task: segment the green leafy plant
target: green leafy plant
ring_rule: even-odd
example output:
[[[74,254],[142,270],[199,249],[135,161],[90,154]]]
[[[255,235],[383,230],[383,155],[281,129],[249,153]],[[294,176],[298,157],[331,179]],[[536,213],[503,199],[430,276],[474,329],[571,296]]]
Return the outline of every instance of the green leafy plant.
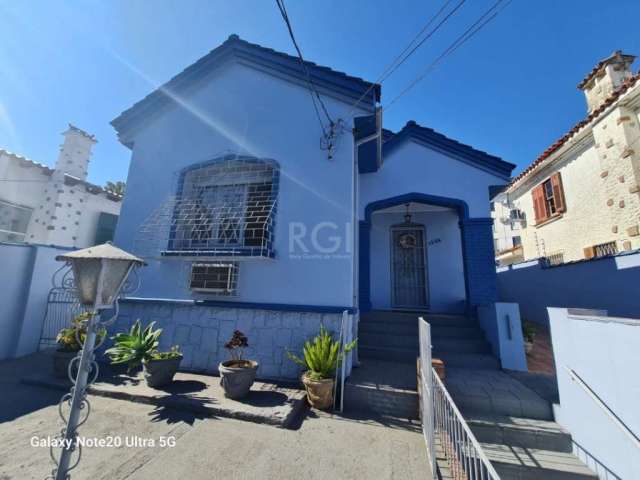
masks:
[[[179,349],[178,345],[174,345],[168,352],[153,352],[151,355],[151,360],[162,360],[175,359],[182,358],[183,356]]]
[[[127,364],[130,370],[153,358],[156,355],[160,353],[157,350],[162,329],[154,329],[155,322],[151,322],[147,327],[143,328],[138,318],[128,333],[119,333],[112,337],[114,341],[114,346],[106,350],[105,354],[109,356],[112,364]]]
[[[530,323],[528,322],[523,322],[522,325],[522,331],[523,337],[525,342],[533,343],[534,340],[537,332],[536,328]]]
[[[340,353],[340,342],[334,339],[332,334],[321,324],[319,333],[314,339],[306,341],[303,347],[303,356],[302,358],[288,351],[287,355],[289,359],[307,369],[310,378],[316,380],[324,379],[333,377],[345,354],[349,352],[355,347],[357,340],[344,345],[344,349]]]
[[[71,352],[76,352],[82,349],[87,333],[87,323],[95,314],[91,312],[85,312],[74,317],[70,326],[61,329],[56,338],[60,351]],[[102,327],[97,333],[96,343],[100,343],[106,334],[106,330]],[[81,342],[77,342],[79,338]]]

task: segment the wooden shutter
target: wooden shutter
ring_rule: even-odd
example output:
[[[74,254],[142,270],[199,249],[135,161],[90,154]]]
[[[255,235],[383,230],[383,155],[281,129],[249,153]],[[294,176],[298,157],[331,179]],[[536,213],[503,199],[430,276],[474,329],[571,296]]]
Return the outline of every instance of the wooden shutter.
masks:
[[[550,178],[553,191],[554,199],[557,213],[562,213],[566,211],[566,207],[561,177],[560,172],[555,172]]]
[[[585,247],[583,250],[583,254],[584,252],[585,259],[590,259],[595,257],[595,247],[591,246],[592,247]]]
[[[540,223],[544,221],[547,217],[545,203],[544,198],[544,194],[543,185],[537,185],[532,191],[533,204],[535,216],[536,223]]]

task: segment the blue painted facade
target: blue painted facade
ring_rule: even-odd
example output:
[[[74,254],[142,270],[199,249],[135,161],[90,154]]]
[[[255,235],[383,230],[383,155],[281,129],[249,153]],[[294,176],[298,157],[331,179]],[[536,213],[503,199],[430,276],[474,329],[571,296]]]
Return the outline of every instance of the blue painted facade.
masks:
[[[382,140],[369,138],[377,132],[375,114],[380,98],[380,86],[307,62],[310,74],[331,115],[340,124],[331,154],[321,147],[323,133],[312,106],[305,76],[298,59],[231,37],[226,42],[112,121],[122,143],[133,150],[126,194],[116,235],[116,244],[145,257],[149,266],[141,272],[142,284],[137,296],[152,301],[183,302],[186,309],[227,308],[239,312],[243,310],[314,313],[313,321],[321,321],[322,315],[338,315],[344,311],[356,321],[359,309],[394,308],[388,297],[393,273],[390,267],[390,226],[403,222],[405,206],[426,232],[424,249],[431,311],[462,311],[497,298],[489,206],[489,186],[507,183],[513,165],[410,122],[398,134],[382,129]],[[203,252],[194,259],[179,255],[164,236],[171,235],[173,210],[161,206],[175,204],[185,172],[227,156],[270,160],[277,166],[276,210],[271,251],[258,253],[234,248],[225,253],[238,265],[237,290],[229,297],[189,290],[188,281],[191,262],[216,261],[216,255]],[[145,255],[137,250],[139,232],[155,221],[170,222],[151,237],[158,245],[156,253]],[[200,325],[187,314],[179,313],[188,325]],[[265,329],[258,318],[255,331]]]

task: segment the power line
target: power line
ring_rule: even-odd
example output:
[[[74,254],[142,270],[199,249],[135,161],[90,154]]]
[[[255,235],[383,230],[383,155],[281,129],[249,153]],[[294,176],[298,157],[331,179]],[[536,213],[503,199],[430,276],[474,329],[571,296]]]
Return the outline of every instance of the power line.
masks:
[[[466,0],[461,0],[432,31],[425,36],[417,45],[413,46],[431,25],[446,9],[453,0],[447,0],[434,16],[430,18],[420,31],[414,37],[404,49],[394,59],[385,69],[375,82],[370,85],[370,86],[352,106],[348,115],[349,117],[362,100],[368,95],[375,85],[383,82],[398,68],[421,46],[432,36],[436,33],[443,24],[464,4]]]
[[[493,5],[472,24],[459,36],[426,68],[422,74],[417,77],[384,107],[384,110],[387,110],[403,96],[407,93],[437,67],[440,62],[455,52],[460,47],[470,39],[507,7],[512,2],[509,0],[500,8],[499,7],[506,0],[497,0]]]
[[[324,135],[326,136],[326,131],[323,123],[316,102],[316,98],[320,105],[330,125],[333,125],[334,123],[329,113],[313,82],[309,71],[305,62],[300,48],[297,42],[285,7],[284,0],[276,0],[276,3],[283,19],[288,29],[289,35],[296,50],[300,64],[305,74],[313,104]]]

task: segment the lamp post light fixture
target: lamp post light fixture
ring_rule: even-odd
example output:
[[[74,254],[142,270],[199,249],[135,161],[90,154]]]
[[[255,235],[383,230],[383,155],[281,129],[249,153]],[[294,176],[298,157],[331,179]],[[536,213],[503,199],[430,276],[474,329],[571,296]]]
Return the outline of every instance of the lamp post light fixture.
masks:
[[[81,305],[91,312],[86,321],[86,325],[79,325],[76,331],[76,337],[82,348],[76,357],[69,363],[69,376],[73,384],[70,391],[62,397],[59,410],[61,418],[66,422],[66,427],[60,432],[65,442],[58,462],[52,450],[51,455],[56,465],[50,477],[56,480],[66,480],[70,478],[69,471],[77,465],[80,459],[80,447],[77,443],[77,428],[87,420],[90,408],[86,395],[87,386],[97,378],[98,368],[94,355],[98,333],[114,320],[117,315],[117,300],[131,271],[138,267],[145,265],[144,261],[110,244],[108,243],[57,256],[56,260],[65,262],[72,268],[74,283],[74,290]],[[100,321],[99,311],[116,307],[116,314],[108,321]],[[63,414],[64,404],[71,404],[68,418]],[[77,459],[71,464],[71,458],[77,447],[79,451]],[[87,328],[82,342],[81,328]],[[77,363],[77,373],[74,379],[73,371]],[[84,418],[80,418],[84,409]]]

